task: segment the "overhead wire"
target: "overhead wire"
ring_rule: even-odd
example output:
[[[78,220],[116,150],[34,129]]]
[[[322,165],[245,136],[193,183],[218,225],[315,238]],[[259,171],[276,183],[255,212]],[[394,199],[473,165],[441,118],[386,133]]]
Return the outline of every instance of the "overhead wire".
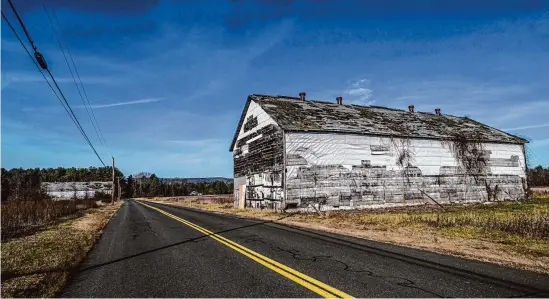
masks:
[[[62,45],[60,39],[61,31],[59,35],[58,35],[55,29],[52,21],[44,3],[42,3],[45,12],[53,32],[68,68],[70,73],[78,92],[90,121],[98,139],[103,147],[104,150],[110,154],[107,150],[105,144],[101,138],[99,134],[98,130],[90,112],[89,100],[87,104],[83,95],[81,91],[70,65]],[[77,72],[77,69],[67,44],[66,40],[64,40],[67,51],[72,61],[75,72]],[[78,77],[83,88],[82,82],[79,76]],[[63,39],[62,35],[61,39]],[[59,28],[60,31],[60,25]]]
[[[35,52],[34,59],[33,57],[19,36],[17,32],[5,15],[1,13],[2,17],[8,25],[27,53],[54,93],[73,122],[76,126],[103,166],[107,166],[105,164],[97,152],[97,151],[89,139],[78,119],[74,113],[53,75],[47,66],[43,57],[40,52],[37,51],[37,47],[35,45],[19,15],[12,4],[11,0],[8,1],[13,11],[25,33],[26,36]],[[47,71],[52,81],[58,90],[59,95],[55,90],[42,72],[41,68]],[[41,61],[37,58],[42,58],[42,61]]]
[[[81,79],[77,68],[71,53],[70,49],[66,40],[67,39],[64,39],[65,43],[67,49],[78,79],[82,88],[84,95],[85,98],[87,102],[93,118],[96,124],[98,130],[100,134],[102,142],[108,153],[112,156],[108,146],[98,122],[94,112],[93,108],[90,103],[87,93],[82,80]],[[62,37],[62,31],[60,23],[55,10],[56,9],[52,8],[53,14],[58,26],[61,35]]]
[[[14,12],[16,17],[21,25],[24,32],[32,47],[35,52],[37,52],[37,48],[32,40],[29,33],[26,28],[23,24],[22,20],[16,10],[11,0],[8,0],[9,4]],[[4,17],[7,22],[7,17],[6,19],[4,15]],[[13,27],[12,28],[13,30]]]
[[[49,69],[46,69],[52,80],[57,89],[58,89],[59,93],[66,104],[69,110],[77,124],[77,125],[81,130],[81,132],[96,155],[103,165],[106,166],[89,139],[78,119],[74,113],[67,100],[59,86],[53,75]]]
[[[17,38],[24,49],[33,63],[34,63],[37,68],[37,69],[41,74],[46,82],[50,87],[64,108],[66,109],[64,104],[53,87],[42,72],[40,67],[28,50],[26,46],[21,39],[14,28],[4,14],[1,12],[2,17],[6,22],[13,32],[16,37]]]
[[[82,128],[78,124],[77,120],[74,119],[71,115],[68,108],[67,108],[58,94],[49,81],[43,73],[40,67],[19,36],[17,32],[5,15],[1,12],[2,17],[8,25],[18,40],[25,51],[29,57],[33,62],[44,79],[67,113],[75,125],[76,125],[80,132],[85,138],[88,143],[94,150],[94,152],[104,166],[106,165],[104,163],[97,153],[85,135]]]

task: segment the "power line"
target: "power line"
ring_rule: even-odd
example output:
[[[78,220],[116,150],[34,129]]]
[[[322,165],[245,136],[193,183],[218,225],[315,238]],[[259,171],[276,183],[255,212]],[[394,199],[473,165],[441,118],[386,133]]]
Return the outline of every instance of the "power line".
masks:
[[[15,13],[15,15],[17,18],[22,27],[24,32],[27,37],[34,51],[37,52],[37,48],[31,38],[19,15],[16,11],[16,10],[11,0],[8,0],[9,3],[12,9]],[[6,20],[6,21],[8,20],[4,17]]]
[[[30,59],[31,59],[46,82],[52,90],[54,94],[60,102],[63,107],[73,122],[77,127],[88,143],[92,148],[94,152],[104,166],[105,165],[91,144],[85,133],[81,127],[78,123],[78,121],[74,119],[60,97],[51,84],[47,79],[43,73],[40,67],[19,36],[15,29],[4,14],[3,15],[3,11],[1,14],[3,18],[6,22],[28,55]]]
[[[2,11],[2,16],[13,32],[23,47],[42,75],[66,111],[73,122],[77,127],[84,138],[102,164],[105,166],[103,161],[92,144],[69,104],[56,81],[52,73],[48,68],[46,63],[41,53],[37,51],[37,49],[32,40],[22,21],[10,0],[8,0],[23,29],[25,32],[29,41],[35,50],[34,57],[36,58],[36,62],[17,33],[15,29],[11,24],[7,18]],[[44,75],[40,68],[45,69],[49,74],[51,79],[57,88],[57,89],[63,100],[63,102]]]
[[[90,103],[86,90],[84,87],[83,81],[81,79],[77,68],[71,53],[70,49],[66,40],[67,39],[64,39],[66,47],[68,52],[74,68],[82,89],[89,108],[91,111],[91,113],[101,137],[100,140],[102,143],[107,152],[112,156],[108,148],[108,146],[101,129],[95,115],[93,108]],[[61,26],[54,8],[52,8],[53,14],[58,26],[60,33],[61,37],[62,35],[62,31]]]
[[[102,145],[104,150],[106,151],[105,145],[99,135],[98,131],[90,113],[88,106],[85,101],[83,96],[70,65],[62,45],[59,36],[61,33],[58,35],[55,29],[49,14],[45,6],[42,2],[43,8],[48,18],[51,27],[58,44],[68,68],[77,90],[80,97],[88,115],[90,121],[96,134],[98,139]],[[76,66],[68,48],[68,45],[65,39],[65,44],[71,58],[75,72],[77,71]]]
[[[66,109],[62,101],[56,92],[53,87],[42,72],[40,67],[28,50],[23,42],[20,38],[16,31],[9,21],[1,11],[1,14],[3,18],[11,29],[16,37],[19,41],[31,60],[36,65],[37,69],[41,74],[46,82],[50,87],[64,108]]]
[[[28,55],[31,60],[37,68],[37,69],[40,73],[46,82],[52,90],[52,91],[59,101],[67,113],[69,113],[69,112],[65,105],[51,84],[47,79],[41,70],[40,66],[38,64],[30,53],[25,45],[19,36],[14,28],[6,17],[2,12],[1,14],[3,18],[11,29],[18,40]],[[75,123],[72,117],[71,118],[76,125],[76,121]]]
[[[53,75],[49,69],[46,69],[46,70],[50,76],[54,84],[55,85],[64,101],[77,124],[78,128],[79,126],[84,137],[98,158],[104,166],[106,166],[103,161],[100,157],[95,148],[92,144],[84,130],[73,111],[55,79]]]

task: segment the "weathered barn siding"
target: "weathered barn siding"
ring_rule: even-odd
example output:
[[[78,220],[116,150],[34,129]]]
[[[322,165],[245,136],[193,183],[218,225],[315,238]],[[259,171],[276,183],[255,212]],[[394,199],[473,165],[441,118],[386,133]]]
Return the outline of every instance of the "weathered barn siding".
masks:
[[[516,199],[524,196],[525,169],[525,160],[522,144],[484,143],[476,145],[484,161],[479,172],[468,171],[467,163],[457,157],[455,148],[458,144],[447,141],[414,138],[404,139],[351,134],[298,132],[286,133],[287,183],[286,181],[287,203],[305,207],[310,203],[316,204],[320,203],[326,208],[341,208],[390,203],[424,203],[430,201],[429,196],[439,202],[454,202],[475,201],[483,199]]]
[[[524,197],[526,188],[524,145],[529,141],[468,118],[437,113],[415,112],[412,105],[407,111],[383,107],[350,105],[336,103],[304,100],[304,94],[300,98],[254,94],[249,96],[230,147],[234,155],[235,199],[245,193],[247,207],[291,208],[295,207],[306,208],[311,203],[327,208],[347,208],[378,205],[403,205],[430,202],[462,202],[484,200],[518,199]]]
[[[246,191],[246,207],[259,207],[264,206],[268,208],[279,208],[282,200],[283,182],[282,174],[283,166],[283,135],[282,131],[274,121],[259,105],[254,102],[250,102],[233,149],[234,165],[235,189],[240,189],[244,177],[245,179]],[[238,193],[235,191],[235,207],[237,204],[238,198]]]

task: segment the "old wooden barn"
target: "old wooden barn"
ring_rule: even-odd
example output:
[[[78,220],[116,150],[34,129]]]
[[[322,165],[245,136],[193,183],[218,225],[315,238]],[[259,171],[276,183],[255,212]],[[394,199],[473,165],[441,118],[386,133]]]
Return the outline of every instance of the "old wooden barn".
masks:
[[[298,97],[276,96],[253,94],[248,97],[230,148],[234,156],[235,205],[242,207],[263,207],[277,209],[299,208],[304,209],[344,209],[366,207],[434,203],[463,202],[520,199],[524,197],[526,188],[525,139],[501,131],[468,118],[442,114],[439,109],[432,113],[414,111],[414,106],[409,106],[407,111],[376,106],[345,105],[340,97],[334,102],[306,101],[304,92]]]

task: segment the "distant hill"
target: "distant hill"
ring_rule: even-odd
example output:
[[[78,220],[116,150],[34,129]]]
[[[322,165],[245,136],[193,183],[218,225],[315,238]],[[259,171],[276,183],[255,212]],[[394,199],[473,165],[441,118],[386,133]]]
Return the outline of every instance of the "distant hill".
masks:
[[[163,178],[159,179],[163,182],[170,183],[178,182],[199,183],[209,183],[217,181],[222,181],[226,183],[232,183],[233,179],[232,178],[220,177],[205,177],[203,178]]]
[[[138,173],[133,175],[134,178],[140,179],[145,178],[149,178],[152,174],[153,173],[145,172],[140,172]]]

